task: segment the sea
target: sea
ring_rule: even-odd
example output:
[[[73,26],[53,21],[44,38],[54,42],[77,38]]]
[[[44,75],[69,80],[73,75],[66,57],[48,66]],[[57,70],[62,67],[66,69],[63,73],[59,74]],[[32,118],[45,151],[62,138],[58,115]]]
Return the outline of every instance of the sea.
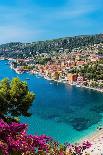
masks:
[[[32,75],[28,73],[21,74],[17,74],[14,70],[10,69],[10,67],[7,60],[4,60],[0,61],[0,80],[1,80],[6,77],[10,79],[14,77],[19,77],[22,81],[27,81],[30,91],[34,92],[36,95],[36,97],[30,109],[31,113],[32,111],[32,116],[30,117],[26,117],[20,116],[20,121],[28,124],[28,134],[30,134],[35,135],[33,134],[40,135],[45,134],[53,138],[57,141],[61,143],[66,143],[64,142],[72,143],[76,142],[91,134],[96,131],[98,126],[103,126],[103,93],[92,90],[91,90],[84,88],[80,88],[75,86],[71,86],[67,84],[59,83],[47,80],[42,77],[36,75]]]

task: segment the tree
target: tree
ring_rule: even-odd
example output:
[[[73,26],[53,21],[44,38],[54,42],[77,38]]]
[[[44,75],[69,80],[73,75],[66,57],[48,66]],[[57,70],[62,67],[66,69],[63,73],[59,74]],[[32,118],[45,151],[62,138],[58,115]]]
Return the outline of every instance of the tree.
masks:
[[[0,112],[3,114],[7,114],[5,115],[10,114],[12,116],[19,116],[21,115],[26,116],[30,116],[31,114],[32,113],[28,112],[29,109],[32,104],[33,101],[35,97],[35,94],[29,91],[28,87],[26,82],[20,81],[20,79],[18,78],[14,78],[10,81],[8,78],[4,78],[4,79],[0,81]]]

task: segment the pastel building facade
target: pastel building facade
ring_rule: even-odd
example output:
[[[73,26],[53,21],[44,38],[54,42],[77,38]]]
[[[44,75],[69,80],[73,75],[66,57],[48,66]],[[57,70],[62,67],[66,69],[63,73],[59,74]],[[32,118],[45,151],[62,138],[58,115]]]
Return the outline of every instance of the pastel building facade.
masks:
[[[68,73],[67,75],[67,79],[69,84],[74,84],[72,83],[77,81],[77,75],[76,74]]]
[[[77,79],[77,84],[83,84],[84,80],[84,77],[82,76],[78,76]]]

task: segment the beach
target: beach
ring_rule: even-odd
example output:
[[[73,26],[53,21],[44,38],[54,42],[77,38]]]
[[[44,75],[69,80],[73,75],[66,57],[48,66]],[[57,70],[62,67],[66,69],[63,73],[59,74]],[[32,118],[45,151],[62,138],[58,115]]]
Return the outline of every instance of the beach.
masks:
[[[85,142],[88,141],[91,145],[91,147],[87,149],[84,150],[82,154],[83,155],[103,155],[103,128],[100,129],[102,130],[98,130],[89,136],[86,137],[82,139],[76,143],[73,143],[77,145],[82,145],[84,141]],[[69,150],[67,147],[66,154],[67,155],[69,155]]]
[[[87,153],[91,155],[102,155],[103,153],[103,128],[100,130],[98,130],[92,134],[92,135],[88,137],[83,139],[81,142],[86,141],[88,141],[92,144],[90,148],[84,151],[83,154],[84,155]]]
[[[81,87],[93,90],[98,91],[103,93],[103,89],[95,88],[82,85]]]

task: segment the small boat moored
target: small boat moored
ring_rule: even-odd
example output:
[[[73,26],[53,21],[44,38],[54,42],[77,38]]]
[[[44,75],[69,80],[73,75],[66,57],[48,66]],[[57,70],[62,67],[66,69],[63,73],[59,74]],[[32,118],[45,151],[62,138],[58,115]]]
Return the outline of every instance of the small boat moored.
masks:
[[[30,78],[26,78],[26,80],[30,80]]]

